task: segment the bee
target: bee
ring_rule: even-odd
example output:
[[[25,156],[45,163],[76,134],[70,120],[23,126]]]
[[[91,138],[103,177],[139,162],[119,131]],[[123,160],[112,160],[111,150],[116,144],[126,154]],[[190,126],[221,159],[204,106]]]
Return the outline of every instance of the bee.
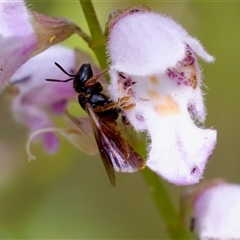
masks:
[[[77,74],[70,74],[64,70],[62,66],[55,62],[55,65],[63,72],[71,78],[65,79],[67,80],[46,79],[46,81],[63,82],[73,81],[73,87],[78,95],[78,101],[83,110],[85,110],[89,117],[91,126],[93,130],[95,139],[105,168],[112,186],[116,185],[115,173],[114,170],[118,172],[134,172],[145,167],[144,159],[134,150],[122,135],[117,124],[117,120],[121,111],[118,103],[113,101],[103,93],[103,85],[97,80],[108,71],[104,70],[95,75],[93,75],[91,64],[82,64],[76,73]]]

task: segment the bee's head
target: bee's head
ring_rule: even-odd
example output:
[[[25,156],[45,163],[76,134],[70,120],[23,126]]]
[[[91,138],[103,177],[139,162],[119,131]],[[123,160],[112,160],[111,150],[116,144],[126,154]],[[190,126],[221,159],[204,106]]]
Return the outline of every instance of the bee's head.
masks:
[[[86,89],[85,84],[93,75],[92,69],[90,64],[82,64],[81,66],[74,77],[73,84],[73,86],[75,90],[77,93],[84,92]]]

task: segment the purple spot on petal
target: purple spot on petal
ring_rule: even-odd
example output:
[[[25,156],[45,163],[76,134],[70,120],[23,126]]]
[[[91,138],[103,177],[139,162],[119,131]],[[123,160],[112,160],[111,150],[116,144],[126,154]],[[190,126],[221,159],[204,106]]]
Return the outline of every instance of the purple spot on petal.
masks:
[[[137,121],[138,120],[140,122],[144,122],[145,120],[143,116],[137,113],[135,116]]]
[[[177,76],[174,72],[173,70],[169,69],[167,69],[167,75],[171,78],[175,78]]]
[[[199,175],[200,171],[198,167],[197,166],[193,166],[193,168],[191,170],[190,175]]]
[[[184,72],[183,71],[179,72],[176,70],[171,69],[167,69],[167,73],[168,77],[175,81],[178,85],[179,85],[191,86],[192,83],[187,79]]]
[[[196,108],[197,107],[193,104],[189,104],[188,106],[188,110],[192,117],[199,115],[198,114]]]
[[[182,64],[182,65],[186,67],[186,66],[190,66],[194,64],[195,63],[195,59],[194,55],[195,56],[193,51],[188,44],[187,46],[186,44],[186,57],[183,59]]]
[[[137,83],[135,81],[134,83],[130,77],[128,77],[126,78],[125,76],[123,83],[123,86],[125,90],[135,84]]]
[[[135,93],[132,88],[128,88],[127,91],[127,95],[134,97],[135,97]]]
[[[180,72],[179,74],[180,76],[184,76],[184,72]]]

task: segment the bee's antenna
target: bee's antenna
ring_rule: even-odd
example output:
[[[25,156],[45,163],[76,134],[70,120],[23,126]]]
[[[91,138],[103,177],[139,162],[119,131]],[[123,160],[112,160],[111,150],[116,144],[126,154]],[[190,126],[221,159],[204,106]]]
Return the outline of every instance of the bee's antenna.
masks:
[[[73,77],[65,80],[51,79],[45,79],[46,81],[59,82],[67,82],[73,80],[74,78]]]
[[[70,74],[67,72],[66,71],[59,63],[55,62],[55,65],[63,72],[67,75],[71,77],[71,78],[65,80],[51,79],[45,79],[46,81],[59,82],[67,82],[73,80],[74,80],[75,76],[76,75]]]
[[[63,71],[61,72],[63,72],[67,75],[74,78],[76,76],[71,74],[70,74],[66,72],[66,71],[61,65],[56,62],[55,61],[55,65],[61,70]]]

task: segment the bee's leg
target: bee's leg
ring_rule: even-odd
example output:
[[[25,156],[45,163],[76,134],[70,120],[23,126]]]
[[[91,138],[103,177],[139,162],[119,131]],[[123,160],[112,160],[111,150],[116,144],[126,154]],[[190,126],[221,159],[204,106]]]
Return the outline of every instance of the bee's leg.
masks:
[[[119,108],[123,111],[130,110],[136,106],[136,104],[132,102],[133,103],[129,103],[131,99],[131,96],[125,96],[121,98],[116,102],[112,102],[107,104],[103,106],[99,106],[99,105],[94,108],[94,111],[99,112],[109,110],[113,108]]]
[[[111,102],[113,103],[109,103],[103,106],[101,106],[99,105],[94,108],[94,111],[97,112],[101,112],[109,110],[113,108],[117,108],[118,106],[118,102]]]
[[[99,78],[106,73],[107,73],[108,69],[104,69],[106,70],[103,70],[97,74],[92,77],[93,78],[88,79],[85,83],[85,87],[89,87],[90,88],[94,87],[94,86],[98,79]]]
[[[125,96],[121,98],[117,101],[119,102],[119,107],[124,111],[130,110],[134,108],[136,105],[137,104],[133,102],[129,102],[131,101],[131,96]]]
[[[132,95],[130,93],[132,88],[130,87],[129,87],[126,89],[124,89],[124,87],[123,82],[119,81],[118,89],[119,93],[118,105],[121,110],[124,111],[130,110],[136,106],[136,105],[132,100]]]
[[[123,97],[118,101],[121,114],[122,117],[121,118],[123,124],[125,125],[129,125],[130,122],[129,121],[127,117],[124,112],[125,111],[133,109],[136,105],[135,103],[131,102],[131,96],[125,96]]]

